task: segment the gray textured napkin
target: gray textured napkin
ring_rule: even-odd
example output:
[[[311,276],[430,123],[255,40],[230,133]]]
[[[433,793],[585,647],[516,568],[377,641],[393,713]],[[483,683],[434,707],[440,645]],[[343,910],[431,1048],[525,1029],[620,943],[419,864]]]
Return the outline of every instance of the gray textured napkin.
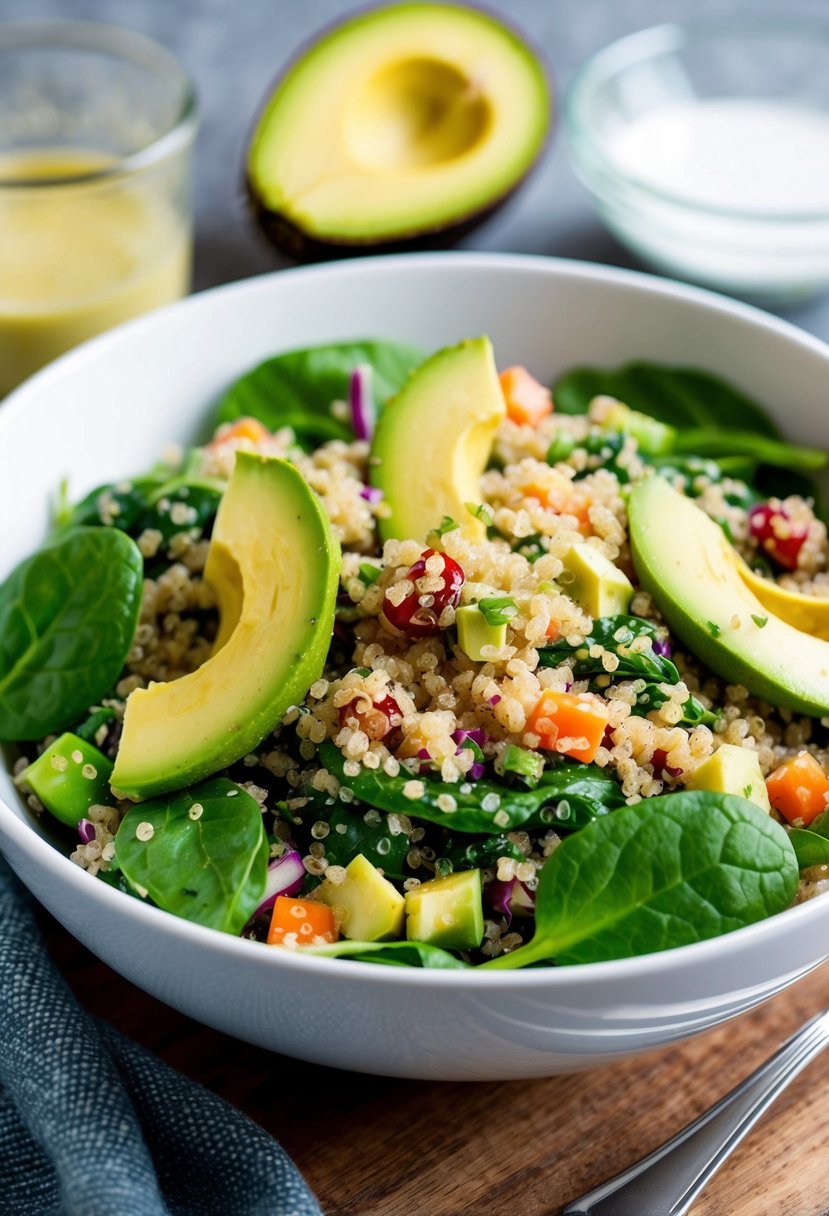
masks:
[[[154,1056],[83,1011],[49,957],[34,918],[32,901],[0,856],[0,1216],[321,1216],[321,1210],[290,1158],[268,1134],[229,1104],[163,1064]]]

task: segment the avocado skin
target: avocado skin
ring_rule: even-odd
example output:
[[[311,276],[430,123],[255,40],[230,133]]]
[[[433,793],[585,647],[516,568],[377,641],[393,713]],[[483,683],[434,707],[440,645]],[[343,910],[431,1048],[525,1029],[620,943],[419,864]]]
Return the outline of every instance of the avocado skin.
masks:
[[[269,244],[296,263],[309,263],[339,260],[358,256],[430,251],[450,249],[489,220],[507,204],[536,169],[550,140],[549,132],[536,159],[525,175],[514,184],[512,188],[484,207],[464,217],[424,230],[415,230],[388,240],[366,238],[359,240],[351,238],[323,239],[306,232],[287,216],[267,208],[261,203],[249,179],[245,178],[244,185],[247,193],[249,210],[258,228]]]
[[[628,505],[631,555],[641,587],[649,592],[672,631],[692,654],[715,674],[729,682],[742,684],[749,692],[775,706],[786,706],[814,718],[829,715],[829,643],[796,630],[768,611],[743,583],[738,572],[737,557],[718,525],[662,478],[652,474],[633,488]],[[707,580],[676,573],[701,554],[710,576]],[[768,618],[766,627],[747,634],[751,613]],[[731,629],[725,618],[741,609],[745,619],[740,631]],[[660,523],[672,531],[656,541]],[[708,626],[713,620],[722,631],[715,637]],[[718,582],[727,588],[723,598]]]

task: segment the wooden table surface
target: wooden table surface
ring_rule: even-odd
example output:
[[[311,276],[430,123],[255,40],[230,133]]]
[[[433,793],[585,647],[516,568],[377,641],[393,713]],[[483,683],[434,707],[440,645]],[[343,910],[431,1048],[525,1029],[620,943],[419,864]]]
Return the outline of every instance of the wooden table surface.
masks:
[[[54,955],[82,1003],[155,1052],[167,1062],[234,1103],[281,1141],[299,1165],[329,1216],[557,1216],[565,1204],[650,1151],[746,1076],[803,1022],[829,1002],[829,978],[824,967],[753,1012],[681,1045],[585,1074],[520,1082],[446,1083],[404,1081],[337,1072],[273,1055],[200,1026],[144,994],[103,965],[44,914],[44,927]],[[829,1216],[829,1176],[825,1119],[829,1111],[829,1051],[812,1063],[761,1120],[695,1204],[691,1216]]]

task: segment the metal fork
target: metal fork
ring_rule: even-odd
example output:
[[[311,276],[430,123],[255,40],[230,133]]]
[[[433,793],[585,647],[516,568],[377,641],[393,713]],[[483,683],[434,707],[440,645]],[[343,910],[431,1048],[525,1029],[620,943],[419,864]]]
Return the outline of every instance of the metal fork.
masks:
[[[801,1071],[829,1042],[829,1010],[825,1010],[806,1023],[770,1059],[706,1112],[641,1161],[568,1205],[561,1216],[684,1216],[707,1183],[775,1099]]]

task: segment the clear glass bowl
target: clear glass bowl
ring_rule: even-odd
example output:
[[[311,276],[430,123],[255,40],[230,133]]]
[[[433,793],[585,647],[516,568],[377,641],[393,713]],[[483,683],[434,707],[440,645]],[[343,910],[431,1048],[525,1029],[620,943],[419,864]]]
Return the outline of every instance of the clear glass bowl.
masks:
[[[189,289],[192,242],[190,149],[197,129],[196,98],[188,75],[164,48],[129,30],[93,22],[41,19],[0,25],[0,396],[32,372],[72,346],[114,324],[183,295]]]
[[[630,35],[598,52],[580,69],[565,99],[565,117],[573,165],[609,229],[638,256],[665,273],[767,303],[791,303],[824,289],[829,283],[829,156],[819,155],[829,149],[829,23],[816,18],[751,16],[747,14],[685,25],[666,24]],[[702,189],[693,174],[665,173],[665,157],[675,156],[682,130],[662,127],[663,143],[653,142],[653,161],[643,164],[642,153],[632,159],[621,152],[635,125],[689,107],[706,106],[714,119],[746,105],[755,112],[764,105],[771,117],[813,124],[797,141],[785,138],[780,125],[770,121],[768,141],[754,147],[758,163],[747,164],[745,178],[729,196]],[[748,187],[749,169],[761,183],[778,162],[780,190],[751,192]],[[787,166],[813,175],[801,200],[794,181],[784,189]],[[715,159],[726,154],[727,141],[714,122],[709,146]],[[735,163],[744,164],[745,145],[737,145]]]

